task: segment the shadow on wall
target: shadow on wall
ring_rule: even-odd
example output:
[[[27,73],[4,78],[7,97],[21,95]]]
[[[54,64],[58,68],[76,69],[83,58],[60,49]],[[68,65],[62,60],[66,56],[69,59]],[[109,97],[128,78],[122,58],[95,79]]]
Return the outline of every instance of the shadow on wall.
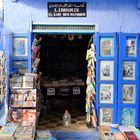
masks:
[[[116,10],[125,11],[127,8],[127,12],[131,11],[132,9],[130,8],[136,9],[138,4],[140,0],[115,0],[117,1],[111,0],[102,0],[104,1],[100,0],[94,0],[95,2],[96,10],[99,11],[110,11],[108,10],[118,11]]]
[[[94,2],[94,0],[93,1],[89,0],[79,0],[81,1],[77,0],[38,0],[40,1],[34,0],[15,0],[16,2],[14,3],[18,2],[16,3],[21,3],[35,8],[42,9],[47,9],[47,3],[50,2],[87,2],[87,8],[89,9],[93,8]],[[91,4],[88,4],[89,3]]]
[[[118,1],[110,0],[92,0],[94,1],[88,0],[84,0],[83,2],[87,1],[87,9],[91,9],[99,11],[106,11],[111,10],[115,11],[118,10],[118,9],[123,11],[123,10],[127,8],[128,11],[131,11],[131,8],[136,9],[138,5],[140,2],[140,0],[116,0]],[[28,5],[35,8],[42,9],[47,9],[47,3],[50,2],[80,2],[78,1],[80,0],[38,0],[40,1],[34,0],[14,0],[12,1],[18,2],[23,4]],[[82,2],[82,0],[80,1],[81,2]]]

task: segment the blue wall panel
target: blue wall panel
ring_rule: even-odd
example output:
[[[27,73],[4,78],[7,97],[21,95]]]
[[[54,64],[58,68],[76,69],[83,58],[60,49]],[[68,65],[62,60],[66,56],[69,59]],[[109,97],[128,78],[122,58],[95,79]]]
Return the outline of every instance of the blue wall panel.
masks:
[[[116,0],[118,1],[110,0],[85,0],[87,3],[87,17],[81,17],[76,18],[74,17],[66,18],[68,17],[62,18],[64,17],[56,18],[48,17],[47,12],[47,3],[48,1],[57,2],[65,2],[65,0],[42,0],[38,1],[32,0],[17,0],[19,1],[13,3],[12,0],[5,0],[4,5],[5,10],[4,17],[4,23],[5,29],[13,32],[20,33],[26,33],[30,31],[30,25],[31,21],[41,22],[54,23],[59,23],[57,24],[66,23],[95,23],[96,25],[96,30],[100,32],[130,32],[132,33],[137,32],[135,33],[140,32],[139,24],[140,22],[140,10],[138,10],[137,5],[137,0]],[[70,2],[74,1],[75,2],[80,0],[71,0]]]

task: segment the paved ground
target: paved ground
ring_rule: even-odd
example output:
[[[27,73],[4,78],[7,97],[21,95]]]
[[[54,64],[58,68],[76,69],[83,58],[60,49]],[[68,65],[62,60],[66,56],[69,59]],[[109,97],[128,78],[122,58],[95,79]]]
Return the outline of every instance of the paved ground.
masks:
[[[77,131],[71,132],[57,131],[51,133],[55,136],[53,137],[55,137],[59,140],[99,140],[99,134],[97,130],[93,129],[89,129],[87,130],[78,131],[76,132]]]

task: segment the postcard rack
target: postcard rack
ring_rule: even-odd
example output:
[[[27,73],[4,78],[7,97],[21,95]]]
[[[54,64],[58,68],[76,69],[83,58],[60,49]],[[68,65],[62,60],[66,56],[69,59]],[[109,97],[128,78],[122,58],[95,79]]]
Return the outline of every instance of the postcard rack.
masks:
[[[26,74],[24,75],[13,75],[12,80],[11,88],[10,101],[9,106],[12,108],[20,108],[35,109],[37,104],[36,105],[37,97],[37,87],[38,89],[37,81],[38,83],[37,78],[37,74],[24,73]]]
[[[115,33],[97,33],[96,36],[96,79],[96,106],[98,117],[98,121],[99,125],[108,125],[112,123],[117,123],[117,62],[118,64],[117,55],[118,52],[117,47],[117,34]]]
[[[0,50],[0,108],[4,105],[5,93],[6,89],[4,88],[6,88],[6,84],[5,79],[6,78],[5,67],[6,58],[5,53],[4,51]]]
[[[139,111],[139,95],[140,71],[139,48],[139,35],[137,34],[120,33],[120,37],[119,35],[120,41],[119,68],[119,73],[118,78],[119,76],[118,83],[119,81],[118,86],[120,89],[121,96],[118,96],[118,102],[119,100],[118,107],[118,116],[120,124],[125,125],[133,125],[137,127],[138,127],[139,123],[139,115],[138,117]]]

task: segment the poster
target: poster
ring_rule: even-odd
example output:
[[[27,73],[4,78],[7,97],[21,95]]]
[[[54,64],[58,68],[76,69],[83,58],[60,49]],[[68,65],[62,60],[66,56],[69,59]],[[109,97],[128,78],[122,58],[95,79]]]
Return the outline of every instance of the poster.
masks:
[[[114,54],[114,39],[112,38],[101,38],[100,41],[100,55],[103,56],[113,56]]]
[[[135,80],[135,62],[131,61],[124,61],[123,64],[123,79],[126,80]]]
[[[113,84],[100,84],[99,90],[100,88],[100,94],[99,92],[100,96],[100,103],[113,103],[113,95],[114,89],[113,88]]]
[[[134,125],[135,123],[135,110],[132,108],[123,108],[122,111],[122,125]]]
[[[134,103],[135,101],[135,92],[136,88],[135,90],[135,85],[129,84],[123,84],[122,89],[122,99],[123,103]]]
[[[23,37],[19,38],[21,37],[13,37],[13,56],[19,56],[20,57],[27,56],[28,51],[26,50],[28,50],[27,43],[27,38]]]
[[[108,125],[112,123],[112,108],[100,108],[100,125]]]
[[[114,80],[114,62],[112,61],[100,61],[100,80]]]
[[[126,49],[126,51],[128,56],[136,56],[136,38],[128,38],[126,44],[127,51]]]

